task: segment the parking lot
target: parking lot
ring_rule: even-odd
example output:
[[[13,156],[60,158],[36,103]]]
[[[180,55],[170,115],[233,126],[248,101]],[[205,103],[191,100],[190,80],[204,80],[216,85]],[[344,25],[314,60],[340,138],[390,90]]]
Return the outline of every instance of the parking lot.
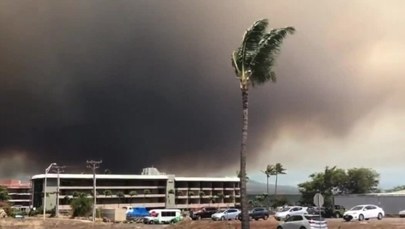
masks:
[[[92,222],[69,219],[48,219],[44,222],[41,218],[28,218],[23,221],[10,218],[0,220],[0,229],[14,229],[19,228],[42,229],[69,229],[73,228],[78,229],[95,228],[99,229],[116,228],[156,229],[164,228],[173,229],[240,229],[240,221],[214,221],[210,220],[190,221],[184,221],[175,225],[152,225],[136,224],[114,223],[104,223],[100,222],[93,224]],[[360,222],[359,221],[349,222],[345,222],[341,219],[328,219],[328,229],[366,229],[370,228],[375,229],[394,229],[405,228],[405,218],[385,218],[382,220],[372,220]],[[273,217],[267,220],[251,221],[251,229],[275,229],[279,223]]]
[[[328,229],[366,229],[370,228],[377,229],[383,228],[390,229],[394,229],[405,228],[405,218],[385,218],[381,221],[375,220],[370,220],[361,222],[357,221],[351,222],[346,222],[341,219],[328,219]],[[178,229],[194,228],[197,229],[223,229],[221,228],[237,229],[241,228],[239,221],[216,222],[209,220],[204,220],[200,221],[189,221],[183,222],[177,225],[170,226],[169,228]],[[278,222],[272,218],[268,220],[251,221],[251,229],[267,229],[269,228],[274,229],[278,226]]]

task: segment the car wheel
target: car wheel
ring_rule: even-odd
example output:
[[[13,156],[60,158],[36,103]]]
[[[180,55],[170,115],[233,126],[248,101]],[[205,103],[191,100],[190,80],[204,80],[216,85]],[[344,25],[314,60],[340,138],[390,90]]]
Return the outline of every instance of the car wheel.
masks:
[[[175,224],[176,222],[176,220],[171,220],[170,222],[171,224]]]
[[[298,229],[307,229],[303,226],[302,226]]]
[[[267,220],[268,218],[268,216],[266,214],[263,218],[263,220]]]
[[[286,215],[285,219],[283,220],[287,220],[290,216],[291,215]]]
[[[343,219],[347,222],[351,221],[351,218],[345,218]]]
[[[382,220],[383,216],[382,213],[379,213],[377,217],[378,220]]]
[[[277,229],[283,229],[282,226],[278,226]]]
[[[362,214],[360,214],[358,219],[359,221],[363,221],[364,219],[364,215]]]
[[[222,221],[225,221],[225,217],[223,215],[221,218]]]

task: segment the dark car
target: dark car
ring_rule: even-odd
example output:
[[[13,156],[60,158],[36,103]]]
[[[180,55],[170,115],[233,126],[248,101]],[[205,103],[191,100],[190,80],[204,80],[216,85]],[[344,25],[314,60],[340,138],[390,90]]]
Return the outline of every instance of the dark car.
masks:
[[[202,208],[199,210],[194,212],[190,212],[190,217],[194,220],[199,220],[203,218],[211,218],[212,215],[218,211],[218,209],[214,207],[204,207],[206,208]]]
[[[335,205],[332,207],[323,207],[321,208],[317,207],[309,208],[308,211],[309,214],[313,214],[317,215],[321,214],[322,217],[327,218],[333,218],[331,217],[338,218],[342,218],[345,211],[345,209],[343,206],[339,205]]]
[[[269,217],[269,212],[266,208],[262,207],[256,207],[258,208],[254,208],[250,211],[249,212],[249,218],[252,219],[258,220],[260,219],[267,220]],[[238,217],[241,220],[242,217],[240,213]]]

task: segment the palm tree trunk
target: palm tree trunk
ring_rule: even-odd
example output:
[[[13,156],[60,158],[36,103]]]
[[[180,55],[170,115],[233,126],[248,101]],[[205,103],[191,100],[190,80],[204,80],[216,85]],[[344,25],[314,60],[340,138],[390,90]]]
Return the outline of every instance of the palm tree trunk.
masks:
[[[278,183],[277,185],[278,181],[278,174],[276,174],[275,187],[275,193],[274,191],[275,200],[277,197],[277,187]]]
[[[248,206],[247,193],[246,182],[247,184],[246,177],[246,158],[247,154],[246,150],[248,133],[248,89],[243,87],[242,86],[241,92],[242,90],[242,103],[243,111],[242,132],[242,136],[240,154],[240,191],[241,197],[240,202],[241,200],[242,220],[242,229],[249,229],[250,225],[249,226]]]
[[[269,177],[267,174],[267,188],[266,192],[267,196],[267,202],[266,200],[267,204],[267,208],[269,208],[269,198],[270,200],[269,195]]]

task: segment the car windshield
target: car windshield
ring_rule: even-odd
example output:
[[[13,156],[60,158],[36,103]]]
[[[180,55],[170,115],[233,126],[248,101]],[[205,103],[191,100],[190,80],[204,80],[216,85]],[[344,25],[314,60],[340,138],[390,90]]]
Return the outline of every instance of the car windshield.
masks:
[[[221,213],[225,212],[225,210],[218,210],[217,213]]]
[[[292,208],[287,207],[280,210],[282,211],[279,212],[284,212],[290,210]]]
[[[362,206],[356,206],[352,208],[349,210],[355,211],[360,210],[364,207]]]

